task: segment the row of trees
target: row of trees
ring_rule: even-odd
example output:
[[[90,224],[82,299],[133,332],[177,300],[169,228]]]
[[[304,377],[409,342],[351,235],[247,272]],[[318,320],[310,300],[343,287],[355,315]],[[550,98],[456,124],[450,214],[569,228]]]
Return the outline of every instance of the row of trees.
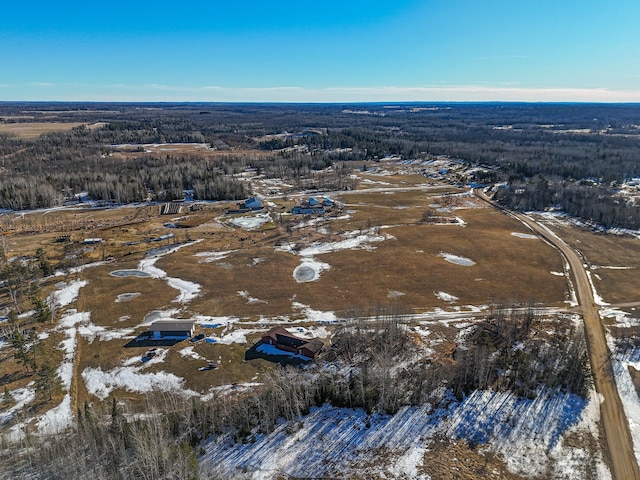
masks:
[[[527,183],[514,182],[507,188],[500,189],[495,196],[498,201],[512,209],[523,211],[542,211],[552,206],[569,214],[598,224],[607,228],[617,227],[637,230],[640,229],[640,206],[631,198],[621,195],[618,189],[595,185],[561,182],[550,182],[541,175]]]

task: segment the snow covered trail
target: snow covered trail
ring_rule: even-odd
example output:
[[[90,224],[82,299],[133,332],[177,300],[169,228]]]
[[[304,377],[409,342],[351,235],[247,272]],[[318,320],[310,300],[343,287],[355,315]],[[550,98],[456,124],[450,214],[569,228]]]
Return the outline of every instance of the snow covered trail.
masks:
[[[570,478],[581,465],[559,463],[552,465],[548,453],[554,451],[553,459],[582,458],[587,454],[580,448],[563,445],[562,436],[569,430],[578,428],[596,432],[597,409],[586,409],[589,402],[574,395],[542,395],[535,400],[521,399],[508,392],[477,391],[461,402],[453,400],[447,407],[435,410],[429,405],[404,408],[394,415],[368,415],[361,409],[338,408],[327,405],[314,409],[297,424],[281,424],[270,435],[256,435],[253,443],[231,443],[225,437],[209,444],[201,461],[204,468],[211,466],[217,474],[232,476],[243,470],[249,473],[246,478],[261,479],[276,478],[284,474],[300,477],[341,475],[349,477],[350,469],[368,468],[373,470],[357,470],[360,476],[367,474],[392,478],[417,478],[422,458],[434,436],[443,434],[452,439],[467,439],[470,443],[485,444],[505,457],[510,470],[525,475],[536,475],[546,472],[548,468],[554,469],[560,478]],[[376,465],[373,460],[382,445],[392,460],[385,466]]]
[[[170,287],[174,288],[180,292],[178,296],[173,301],[183,304],[189,302],[199,294],[202,286],[196,283],[181,279],[167,276],[166,272],[155,266],[155,264],[161,257],[175,252],[182,248],[194,245],[202,240],[196,240],[194,241],[182,244],[148,257],[140,261],[138,269],[150,275],[154,278],[165,279]]]

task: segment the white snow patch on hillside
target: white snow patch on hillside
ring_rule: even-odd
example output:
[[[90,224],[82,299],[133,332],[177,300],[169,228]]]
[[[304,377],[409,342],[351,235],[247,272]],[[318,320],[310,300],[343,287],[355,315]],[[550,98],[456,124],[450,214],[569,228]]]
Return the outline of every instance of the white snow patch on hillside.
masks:
[[[584,270],[586,271],[592,290],[594,299],[594,303],[599,306],[606,306],[610,304],[606,303],[603,299],[598,293],[593,282],[592,276],[590,271],[587,269]]]
[[[250,296],[250,294],[246,291],[237,291],[238,295],[243,298],[247,300],[247,304],[253,305],[263,303],[267,303],[269,302]]]
[[[602,318],[614,318],[617,326],[622,327],[629,327],[636,326],[640,325],[640,320],[632,317],[629,313],[621,310],[609,307],[603,307],[599,309],[599,313]]]
[[[56,305],[59,307],[64,307],[75,301],[79,294],[79,290],[83,287],[87,285],[87,281],[77,280],[70,282],[62,288],[49,294],[48,300],[51,305]]]
[[[139,262],[138,270],[148,273],[151,277],[166,280],[169,286],[180,291],[179,295],[172,301],[180,303],[187,303],[197,296],[202,288],[199,284],[185,280],[177,278],[168,277],[165,271],[155,267],[155,263],[162,257],[175,252],[184,247],[195,245],[202,240],[196,240],[194,241],[179,245],[167,250],[148,257]]]
[[[519,238],[526,239],[537,239],[540,238],[536,236],[536,235],[524,233],[516,232],[512,232],[511,235]]]
[[[113,390],[120,388],[132,392],[146,393],[152,391],[177,392],[181,392],[187,395],[192,395],[195,393],[188,390],[183,389],[184,379],[173,374],[164,372],[146,373],[141,373],[134,367],[117,367],[108,371],[104,371],[99,368],[86,367],[82,374],[88,392],[104,401]]]
[[[438,292],[434,292],[434,295],[439,299],[443,301],[450,302],[455,302],[459,300],[459,298],[453,295],[449,294],[445,292],[440,291]]]
[[[364,234],[358,234],[358,232],[352,232],[348,235],[351,237],[341,241],[325,243],[317,242],[306,248],[302,249],[299,253],[299,255],[307,257],[343,250],[361,249],[372,250],[375,248],[370,243],[379,242],[394,238],[393,236],[376,234],[372,231]]]
[[[212,263],[226,258],[233,253],[238,250],[230,250],[228,251],[208,251],[195,253],[194,256],[202,258],[197,263]]]
[[[452,254],[451,253],[441,252],[438,256],[442,257],[446,261],[450,263],[458,265],[467,267],[475,265],[475,262],[469,258]]]
[[[257,332],[266,331],[263,329],[237,329],[229,333],[221,336],[215,335],[211,335],[206,337],[205,341],[209,343],[218,343],[228,345],[235,344],[233,343],[242,344],[246,344],[247,342],[246,336]]]
[[[330,311],[322,311],[313,309],[309,306],[298,302],[292,302],[292,307],[303,315],[305,321],[322,323],[331,323],[336,322],[337,318],[334,312]]]
[[[195,360],[206,360],[206,358],[194,351],[194,346],[188,346],[178,351],[178,353],[182,356],[191,358]]]
[[[195,323],[203,328],[209,328],[230,327],[231,325],[240,321],[239,317],[219,316],[215,316],[197,315],[191,318]]]
[[[550,273],[555,276],[562,276],[563,278],[564,274],[565,273],[561,272],[551,271]]]
[[[44,413],[38,420],[38,433],[42,435],[52,435],[64,432],[74,421],[74,415],[71,408],[71,401],[70,394],[66,393],[63,398],[62,402],[60,404]]]
[[[15,403],[14,405],[8,408],[4,408],[0,413],[0,424],[7,423],[13,416],[17,412],[23,409],[23,407],[31,402],[35,399],[35,389],[33,388],[34,382],[30,382],[26,387],[14,389],[8,392]]]

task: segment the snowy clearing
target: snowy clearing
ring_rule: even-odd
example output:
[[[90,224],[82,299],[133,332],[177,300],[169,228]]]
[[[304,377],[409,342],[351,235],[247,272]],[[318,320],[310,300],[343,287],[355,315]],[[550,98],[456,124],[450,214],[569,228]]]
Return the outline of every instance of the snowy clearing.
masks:
[[[364,411],[328,406],[313,408],[311,413],[293,425],[281,424],[270,435],[255,435],[256,442],[231,443],[224,437],[207,445],[202,461],[204,466],[212,466],[218,474],[232,476],[247,472],[244,478],[261,479],[278,478],[284,474],[300,477],[367,475],[390,478],[417,478],[423,456],[434,436],[440,433],[455,439],[464,438],[487,446],[504,457],[510,470],[528,476],[554,472],[554,478],[580,478],[585,465],[578,462],[584,458],[583,448],[564,445],[562,435],[569,430],[595,431],[597,409],[587,408],[587,401],[571,395],[542,395],[535,400],[519,399],[509,393],[478,391],[461,402],[452,401],[447,407],[433,411],[429,405],[403,408],[395,415],[367,415]],[[390,460],[385,468],[372,460],[372,452],[377,452],[382,445]]]

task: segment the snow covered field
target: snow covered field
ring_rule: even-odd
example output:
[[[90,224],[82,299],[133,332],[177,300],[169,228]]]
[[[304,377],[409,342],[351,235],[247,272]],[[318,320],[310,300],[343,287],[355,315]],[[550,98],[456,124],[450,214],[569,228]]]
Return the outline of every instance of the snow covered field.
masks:
[[[248,443],[231,443],[224,437],[207,445],[201,464],[215,472],[235,478],[272,479],[287,475],[298,477],[338,476],[342,478],[357,474],[359,478],[367,475],[390,478],[429,478],[422,468],[422,457],[436,436],[441,435],[454,439],[466,439],[500,455],[512,472],[529,476],[551,473],[549,477],[562,479],[589,478],[611,479],[608,471],[599,459],[592,463],[586,447],[569,445],[563,440],[566,433],[597,434],[598,403],[595,397],[589,402],[572,395],[542,394],[534,400],[520,399],[508,393],[478,391],[460,402],[454,400],[436,411],[430,405],[403,408],[395,415],[367,415],[364,411],[326,406],[312,409],[311,413],[290,425],[282,423],[269,435],[256,434]],[[588,476],[592,466],[598,472],[596,477]]]

